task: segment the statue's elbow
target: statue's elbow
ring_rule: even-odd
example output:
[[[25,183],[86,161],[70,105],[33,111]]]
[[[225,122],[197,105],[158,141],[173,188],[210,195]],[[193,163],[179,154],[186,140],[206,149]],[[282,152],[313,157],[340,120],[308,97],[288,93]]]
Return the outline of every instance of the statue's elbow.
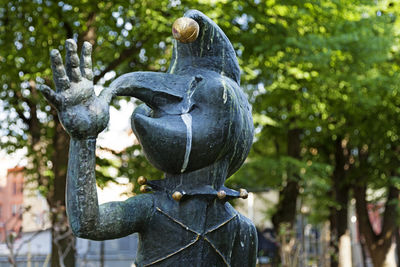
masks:
[[[84,235],[85,231],[82,228],[80,224],[72,222],[73,221],[70,221],[70,225],[72,232],[74,235],[75,236],[81,238],[85,238]]]
[[[86,239],[90,239],[94,238],[92,236],[93,229],[94,227],[89,223],[80,223],[72,221],[70,221],[70,226],[73,234],[77,237]]]
[[[72,228],[72,231],[75,237],[83,238],[84,239],[97,240],[101,240],[93,231],[89,229],[79,228]]]
[[[77,227],[73,227],[71,226],[72,233],[73,233],[75,237],[84,238],[85,238],[83,232],[82,230],[81,232],[81,229]]]

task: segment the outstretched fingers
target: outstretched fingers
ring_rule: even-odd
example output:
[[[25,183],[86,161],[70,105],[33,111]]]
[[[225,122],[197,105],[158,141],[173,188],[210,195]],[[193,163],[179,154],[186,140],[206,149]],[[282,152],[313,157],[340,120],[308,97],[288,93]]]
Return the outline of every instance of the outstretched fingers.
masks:
[[[47,86],[42,84],[40,84],[38,88],[42,93],[50,104],[52,104],[56,109],[60,109],[63,101],[63,97],[58,93],[55,92]]]
[[[82,76],[89,80],[93,80],[92,61],[91,57],[92,49],[92,45],[88,42],[85,41],[83,44],[82,50],[81,54],[80,65]]]
[[[62,59],[59,51],[55,49],[53,49],[50,53],[51,62],[51,66],[53,74],[53,78],[56,85],[56,88],[57,92],[63,91],[68,89],[70,86],[70,81],[66,73],[65,69],[63,65]]]
[[[76,42],[72,39],[67,39],[65,44],[66,50],[66,72],[68,77],[70,78],[71,82],[78,82],[82,79],[81,74],[81,72],[79,66],[79,59],[77,53],[77,46]]]

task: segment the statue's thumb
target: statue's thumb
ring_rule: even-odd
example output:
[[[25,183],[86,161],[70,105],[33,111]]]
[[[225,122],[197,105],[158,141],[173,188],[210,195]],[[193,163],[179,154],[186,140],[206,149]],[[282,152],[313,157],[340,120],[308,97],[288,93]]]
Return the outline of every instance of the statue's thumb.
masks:
[[[39,84],[38,89],[44,96],[50,104],[52,104],[56,109],[60,108],[60,107],[62,103],[62,97],[51,89],[46,85],[42,84]]]

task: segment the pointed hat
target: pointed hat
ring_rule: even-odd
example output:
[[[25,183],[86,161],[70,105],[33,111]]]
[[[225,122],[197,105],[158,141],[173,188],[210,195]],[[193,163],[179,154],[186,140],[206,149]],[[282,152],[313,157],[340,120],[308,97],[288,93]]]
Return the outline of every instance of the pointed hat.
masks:
[[[172,59],[168,72],[175,74],[183,74],[187,72],[188,67],[201,68],[212,70],[232,79],[238,84],[240,84],[240,70],[234,48],[225,34],[214,22],[201,12],[196,10],[190,10],[185,13],[184,17],[190,18],[196,21],[199,25],[199,34],[196,40],[191,43],[184,43],[174,40],[174,43]]]

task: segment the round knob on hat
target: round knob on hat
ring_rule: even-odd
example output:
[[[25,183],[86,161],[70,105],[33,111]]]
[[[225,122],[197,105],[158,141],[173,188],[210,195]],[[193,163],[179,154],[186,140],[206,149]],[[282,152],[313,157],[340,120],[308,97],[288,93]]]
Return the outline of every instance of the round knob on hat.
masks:
[[[199,24],[194,20],[190,18],[184,17],[180,17],[182,18],[179,18],[173,23],[172,30],[173,37],[177,40],[183,43],[187,43],[194,42],[197,38],[199,34]]]

